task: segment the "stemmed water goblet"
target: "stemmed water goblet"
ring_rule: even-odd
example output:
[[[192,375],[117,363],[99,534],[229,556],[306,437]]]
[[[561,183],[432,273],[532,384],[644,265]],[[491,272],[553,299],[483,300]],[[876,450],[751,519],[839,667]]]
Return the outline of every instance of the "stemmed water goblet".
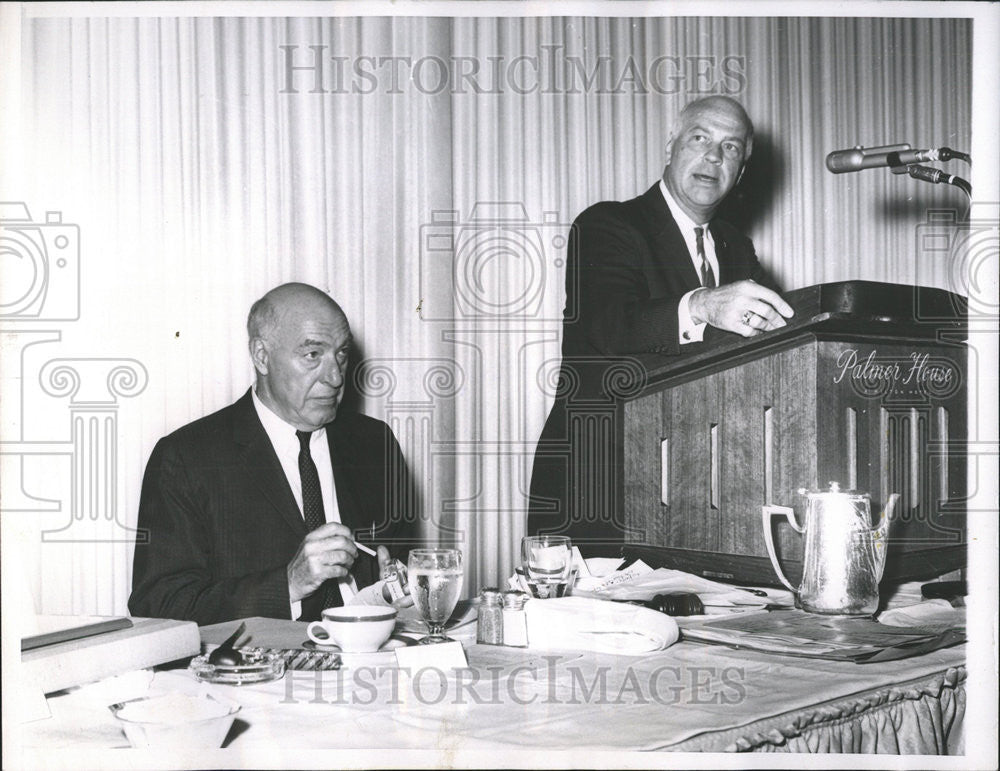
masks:
[[[455,608],[463,585],[462,553],[456,549],[415,549],[410,551],[408,562],[408,586],[415,605],[429,629],[429,635],[419,640],[419,644],[430,644],[452,641],[443,632],[443,628]]]

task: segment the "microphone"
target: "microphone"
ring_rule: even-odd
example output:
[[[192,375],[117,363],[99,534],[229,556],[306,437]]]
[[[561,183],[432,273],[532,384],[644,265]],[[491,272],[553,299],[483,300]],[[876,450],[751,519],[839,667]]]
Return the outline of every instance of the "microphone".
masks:
[[[911,149],[909,144],[902,144],[869,148],[857,147],[852,149],[835,151],[828,154],[826,160],[827,169],[834,173],[843,173],[872,168],[888,167],[895,169],[921,163],[949,160],[960,155],[949,148],[918,150]]]
[[[912,149],[908,143],[867,148],[860,146],[850,149],[834,151],[828,154],[826,158],[826,167],[833,173],[840,173],[851,172],[869,168],[883,167],[888,165],[886,158],[890,152],[906,151]]]

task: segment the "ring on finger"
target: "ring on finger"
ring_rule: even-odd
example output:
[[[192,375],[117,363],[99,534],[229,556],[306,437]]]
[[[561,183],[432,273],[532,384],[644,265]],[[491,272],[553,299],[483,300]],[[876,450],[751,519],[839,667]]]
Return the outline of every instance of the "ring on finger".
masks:
[[[752,310],[748,310],[743,313],[742,319],[742,323],[747,326],[751,326],[750,322],[752,318],[756,315]]]

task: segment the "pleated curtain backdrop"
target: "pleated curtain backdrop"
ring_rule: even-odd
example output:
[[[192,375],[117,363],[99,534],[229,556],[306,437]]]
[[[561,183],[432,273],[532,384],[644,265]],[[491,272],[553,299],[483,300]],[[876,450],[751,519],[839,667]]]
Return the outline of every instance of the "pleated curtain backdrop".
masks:
[[[566,233],[574,216],[594,201],[635,197],[661,175],[668,126],[684,103],[701,92],[728,93],[743,101],[758,127],[754,163],[726,210],[754,239],[762,259],[787,289],[848,278],[915,283],[962,291],[947,262],[922,257],[918,230],[931,209],[965,209],[959,192],[876,171],[834,176],[823,168],[827,151],[897,142],[970,150],[970,22],[927,19],[648,18],[77,18],[27,18],[21,33],[20,127],[24,147],[8,177],[37,222],[52,210],[79,227],[79,319],[23,322],[5,339],[4,360],[17,363],[19,399],[5,398],[5,436],[21,489],[5,489],[4,516],[17,523],[4,550],[15,549],[40,611],[123,614],[129,589],[131,552],[142,471],[156,438],[239,397],[252,382],[243,326],[250,303],[276,284],[297,279],[328,289],[346,310],[358,341],[357,407],[392,424],[416,478],[427,541],[458,545],[466,552],[467,592],[505,580],[517,562],[534,446],[551,402],[559,354]],[[102,404],[107,445],[88,444],[94,431],[69,419]],[[108,387],[107,362],[125,361],[131,386],[92,397],[83,391]],[[53,359],[77,373],[79,388],[53,386]]]

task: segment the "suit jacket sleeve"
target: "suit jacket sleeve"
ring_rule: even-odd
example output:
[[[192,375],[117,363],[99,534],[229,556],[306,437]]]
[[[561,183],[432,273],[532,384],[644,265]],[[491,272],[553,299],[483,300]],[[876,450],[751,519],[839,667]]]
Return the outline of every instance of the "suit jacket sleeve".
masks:
[[[620,214],[622,206],[614,204],[599,204],[584,212],[575,222],[570,235],[570,272],[574,269],[572,263],[577,262],[577,274],[567,282],[568,303],[576,302],[577,327],[583,338],[581,349],[604,355],[650,352],[678,352],[678,304],[683,292],[656,296],[651,292],[649,272],[657,269],[648,242],[641,231]]]
[[[567,276],[567,338],[563,354],[595,354],[603,356],[643,353],[680,353],[677,307],[682,296],[700,285],[683,241],[672,222],[663,225],[665,231],[654,235],[649,232],[649,223],[639,204],[634,201],[625,203],[604,202],[591,207],[578,217],[570,233]],[[756,256],[751,241],[721,221],[712,225],[720,267],[722,284],[752,278],[770,285]]]
[[[219,522],[210,510],[211,497],[205,487],[213,482],[203,468],[193,468],[183,443],[167,436],[156,445],[147,466],[141,493],[138,520],[139,536],[148,535],[149,544],[137,545],[134,563],[133,591],[129,601],[131,615],[192,620],[204,625],[246,616],[291,617],[285,562],[264,567],[248,564],[246,574],[224,576],[219,574],[220,552],[228,547],[238,550],[242,534],[233,531],[230,544],[220,537]]]

